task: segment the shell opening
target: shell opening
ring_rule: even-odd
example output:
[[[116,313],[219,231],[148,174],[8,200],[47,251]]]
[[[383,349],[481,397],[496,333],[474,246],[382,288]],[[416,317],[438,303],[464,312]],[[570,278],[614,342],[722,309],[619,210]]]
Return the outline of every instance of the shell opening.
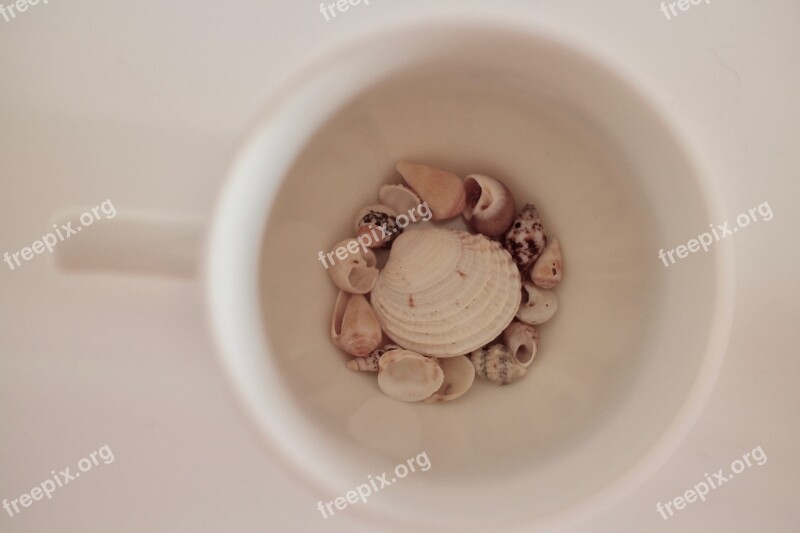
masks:
[[[481,198],[483,192],[481,186],[473,179],[467,179],[464,183],[466,198],[466,203],[464,213],[467,219],[471,218],[474,210]]]
[[[515,359],[518,363],[522,365],[526,365],[532,360],[533,356],[533,352],[530,346],[526,344],[523,344],[518,347],[514,355]]]

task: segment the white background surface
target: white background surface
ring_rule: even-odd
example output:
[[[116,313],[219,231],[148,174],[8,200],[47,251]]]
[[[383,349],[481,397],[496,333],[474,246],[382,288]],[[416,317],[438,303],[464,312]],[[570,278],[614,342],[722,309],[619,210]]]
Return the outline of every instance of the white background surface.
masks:
[[[668,22],[655,1],[372,1],[326,22],[313,1],[275,1],[134,3],[51,0],[33,7],[8,24],[0,17],[0,252],[20,250],[49,231],[51,214],[65,205],[95,205],[110,197],[117,208],[142,207],[208,216],[237,142],[273,90],[297,67],[362,25],[376,25],[453,4],[460,10],[518,10],[519,15],[582,37],[658,89],[692,131],[692,139],[715,173],[730,217],[768,200],[775,216],[735,235],[737,288],[735,320],[727,359],[708,407],[687,440],[662,469],[639,490],[576,531],[796,531],[798,459],[798,318],[800,248],[797,243],[800,159],[799,4],[793,0],[758,3],[742,0],[697,5]],[[374,531],[352,522],[346,510],[324,521],[315,507],[318,500],[336,496],[306,493],[266,454],[237,408],[217,365],[206,326],[199,282],[65,274],[55,271],[48,257],[38,257],[12,272],[3,262],[0,275],[0,498],[12,499],[107,443],[116,461],[96,468],[13,518],[1,511],[0,531]],[[668,501],[760,444],[769,462],[749,469],[665,522],[655,510],[655,503]],[[654,252],[680,243],[654,243]],[[389,490],[373,497],[391,498]]]

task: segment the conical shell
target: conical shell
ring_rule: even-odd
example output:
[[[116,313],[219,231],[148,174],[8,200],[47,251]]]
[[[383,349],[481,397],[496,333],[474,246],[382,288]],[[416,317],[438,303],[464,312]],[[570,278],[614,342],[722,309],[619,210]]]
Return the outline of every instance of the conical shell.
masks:
[[[548,242],[541,254],[534,264],[530,274],[530,278],[536,286],[545,289],[551,289],[557,285],[561,280],[563,271],[561,250],[559,241],[554,239]]]
[[[534,263],[542,252],[546,244],[546,237],[538,211],[533,204],[526,204],[505,235],[504,242],[505,246],[522,272],[527,271]]]
[[[481,377],[489,380],[498,385],[504,385],[512,383],[522,377],[527,373],[526,369],[515,362],[509,349],[500,343],[495,345],[481,348],[473,352],[470,357],[471,361],[475,368],[477,374]]]
[[[362,357],[367,355],[379,345],[382,339],[382,334],[380,326],[371,307],[363,295],[353,294],[340,290],[336,300],[334,311],[331,322],[331,335],[334,345],[351,355]]]
[[[435,357],[452,357],[469,353],[495,339],[513,319],[521,300],[521,284],[519,271],[508,253],[498,243],[483,236],[450,229],[434,228],[404,233],[395,241],[389,258],[372,292],[371,302],[384,332],[397,344],[409,350]]]
[[[444,379],[444,375],[437,360],[406,350],[392,350],[380,357],[379,364],[378,385],[383,392],[389,396],[400,401],[413,402],[422,400],[430,396],[439,389]]]
[[[433,220],[445,220],[461,214],[464,209],[466,196],[463,183],[460,177],[432,166],[401,161],[397,163],[396,168],[406,182],[413,190],[429,207],[432,212]]]
[[[433,403],[449,401],[456,399],[466,393],[473,384],[475,376],[475,368],[469,359],[465,355],[451,358],[440,359],[439,363],[444,375],[444,379],[438,390],[432,395],[424,400],[425,403]]]
[[[354,371],[371,372],[377,372],[379,369],[379,361],[381,356],[390,351],[393,350],[401,349],[398,345],[388,344],[383,347],[374,350],[364,357],[356,357],[347,362],[347,368]]]

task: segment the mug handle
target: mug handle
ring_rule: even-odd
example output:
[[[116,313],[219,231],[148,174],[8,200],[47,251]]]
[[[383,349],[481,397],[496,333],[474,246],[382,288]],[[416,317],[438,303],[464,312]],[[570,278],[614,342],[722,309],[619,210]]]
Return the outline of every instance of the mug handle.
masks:
[[[53,248],[54,261],[57,269],[73,273],[90,271],[191,279],[197,276],[200,257],[203,245],[204,223],[202,218],[189,215],[179,215],[139,210],[115,210],[114,217],[97,219],[84,226],[80,221],[81,215],[87,213],[90,209],[70,208],[54,213],[51,233],[60,240]]]

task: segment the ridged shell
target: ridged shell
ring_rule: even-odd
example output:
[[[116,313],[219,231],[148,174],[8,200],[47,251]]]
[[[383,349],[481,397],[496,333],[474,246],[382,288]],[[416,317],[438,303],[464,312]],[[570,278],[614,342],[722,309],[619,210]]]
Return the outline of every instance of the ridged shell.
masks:
[[[397,344],[409,350],[435,357],[452,357],[469,353],[495,339],[513,319],[521,300],[521,284],[519,271],[508,253],[498,243],[483,236],[451,229],[435,228],[405,232],[395,241],[389,258],[372,292],[371,302],[384,332]]]
[[[522,377],[527,373],[526,369],[515,362],[509,348],[501,344],[497,344],[489,347],[484,347],[474,351],[471,355],[470,358],[475,368],[476,374],[499,385],[504,385],[512,383]]]

